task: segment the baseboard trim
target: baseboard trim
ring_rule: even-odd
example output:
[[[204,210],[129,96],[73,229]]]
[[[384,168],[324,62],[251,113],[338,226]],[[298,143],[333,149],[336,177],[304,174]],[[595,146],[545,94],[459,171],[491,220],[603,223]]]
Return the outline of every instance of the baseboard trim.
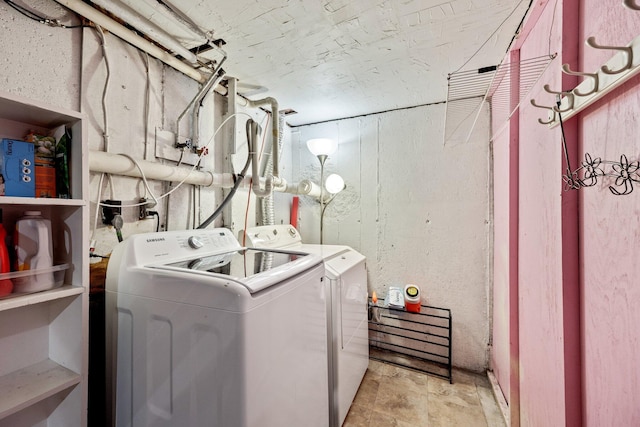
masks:
[[[487,371],[487,376],[491,384],[492,389],[494,396],[502,414],[504,419],[507,426],[510,426],[510,414],[508,404],[504,396],[496,378],[492,371]]]

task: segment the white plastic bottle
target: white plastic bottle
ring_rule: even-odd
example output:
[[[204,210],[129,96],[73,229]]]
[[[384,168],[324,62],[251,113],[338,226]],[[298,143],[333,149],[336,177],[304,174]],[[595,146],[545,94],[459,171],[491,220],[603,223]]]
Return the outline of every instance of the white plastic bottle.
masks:
[[[16,254],[16,271],[34,270],[34,274],[15,280],[15,292],[35,292],[50,289],[54,284],[53,273],[51,269],[53,265],[51,229],[51,221],[43,218],[40,211],[26,211],[23,217],[16,222],[14,238],[14,243]]]

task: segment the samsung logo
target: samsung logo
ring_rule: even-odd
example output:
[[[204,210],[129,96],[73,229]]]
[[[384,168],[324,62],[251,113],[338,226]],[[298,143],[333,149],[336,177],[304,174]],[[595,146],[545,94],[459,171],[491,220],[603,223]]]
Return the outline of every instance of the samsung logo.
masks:
[[[159,238],[150,238],[146,239],[146,242],[156,242],[165,241],[165,238],[161,237]]]

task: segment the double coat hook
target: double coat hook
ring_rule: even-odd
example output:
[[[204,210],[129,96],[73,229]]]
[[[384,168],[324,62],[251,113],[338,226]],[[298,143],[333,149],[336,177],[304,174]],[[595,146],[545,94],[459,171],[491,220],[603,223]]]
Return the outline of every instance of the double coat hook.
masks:
[[[598,91],[599,85],[599,77],[597,73],[593,73],[577,72],[571,70],[568,64],[562,64],[562,70],[565,74],[574,76],[578,76],[587,77],[593,80],[593,85],[592,89],[586,92],[582,92],[576,88],[572,91],[575,95],[584,97],[592,94]]]
[[[640,6],[637,2],[637,0],[623,0],[623,5],[632,10],[640,11]]]
[[[586,41],[587,45],[593,48],[607,50],[615,50],[625,52],[627,60],[626,64],[621,68],[617,70],[612,70],[606,65],[602,65],[601,70],[603,73],[611,75],[618,74],[626,70],[631,68],[633,60],[633,52],[631,47],[625,46],[610,46],[598,45],[595,40],[595,37],[591,36]]]

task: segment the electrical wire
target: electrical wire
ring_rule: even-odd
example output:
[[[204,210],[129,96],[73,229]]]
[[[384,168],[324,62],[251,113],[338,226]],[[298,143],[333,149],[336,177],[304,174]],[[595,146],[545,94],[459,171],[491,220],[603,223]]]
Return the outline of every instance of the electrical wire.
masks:
[[[55,19],[48,18],[39,15],[22,6],[17,4],[11,0],[4,0],[5,3],[24,16],[45,25],[52,27],[57,27],[67,29],[71,29],[84,27],[83,24],[69,26],[62,24],[59,20]]]
[[[223,200],[216,210],[203,222],[196,229],[201,229],[205,228],[213,222],[233,197],[246,174],[251,163],[253,148],[254,145],[252,139],[251,130],[250,130],[252,123],[254,123],[253,119],[251,119],[246,121],[245,128],[247,138],[248,150],[246,162],[240,174],[234,175],[234,185],[231,190]]]
[[[551,56],[551,45],[553,29],[555,23],[556,9],[558,4],[558,0],[555,1],[555,2],[553,11],[551,24],[549,32],[548,49],[548,55]]]
[[[517,11],[520,6],[525,0],[520,0],[518,3],[509,14],[498,26],[482,44],[460,67],[453,72],[458,72],[470,62],[482,49],[502,27],[511,16]]]
[[[146,187],[152,199],[158,201],[168,196],[178,189],[187,180],[189,175],[195,170],[202,157],[207,153],[207,150],[203,149],[198,159],[185,177],[173,188],[160,196],[155,196],[146,183]],[[252,118],[249,114],[242,112],[232,114],[221,123],[207,142],[207,143],[203,148],[207,148],[213,141],[215,137],[226,123],[232,118],[236,116],[246,116],[252,119]],[[98,200],[97,202],[100,206],[113,207],[138,207],[146,204],[148,202],[142,202],[125,205],[112,205],[107,203],[103,203]],[[144,180],[146,180],[146,177],[141,167],[131,156],[122,153],[118,154],[127,157],[134,162]]]
[[[111,76],[110,67],[107,50],[106,38],[102,29],[99,25],[95,25],[95,28],[101,40],[101,44],[104,62],[105,62],[106,74],[102,97],[103,119],[103,148],[105,152],[108,152],[109,145],[108,126],[108,113],[106,99]],[[98,219],[100,216],[100,209],[101,205],[100,201],[102,197],[102,187],[105,175],[106,175],[109,180],[111,198],[115,199],[113,178],[110,175],[103,173],[100,176],[98,187],[98,201],[96,205],[96,210],[94,220],[94,226],[91,239],[94,239],[98,224]]]

